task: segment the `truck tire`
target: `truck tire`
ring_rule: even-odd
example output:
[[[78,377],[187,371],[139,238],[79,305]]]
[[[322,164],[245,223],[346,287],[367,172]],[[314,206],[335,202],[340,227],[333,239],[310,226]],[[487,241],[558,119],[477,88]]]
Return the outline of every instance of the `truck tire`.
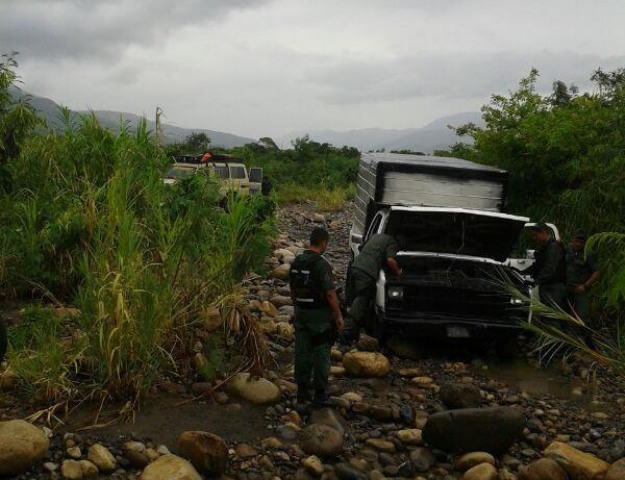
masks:
[[[0,361],[2,361],[6,353],[7,347],[7,335],[6,326],[1,317],[0,319]]]

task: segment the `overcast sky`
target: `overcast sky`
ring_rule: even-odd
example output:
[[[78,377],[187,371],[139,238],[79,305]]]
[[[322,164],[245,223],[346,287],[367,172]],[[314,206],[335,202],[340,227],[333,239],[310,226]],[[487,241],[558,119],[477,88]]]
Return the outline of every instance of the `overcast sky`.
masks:
[[[533,66],[539,69],[545,92],[556,78],[589,89],[588,77],[600,65],[605,71],[625,66],[625,2],[617,0],[139,0],[0,0],[0,52],[18,51],[19,71],[26,90],[76,109],[108,109],[153,116],[157,105],[163,109],[166,122],[183,127],[219,130],[251,137],[279,136],[290,131],[329,129],[343,130],[369,127],[400,128],[419,127],[440,116],[479,109],[493,93],[507,93]]]

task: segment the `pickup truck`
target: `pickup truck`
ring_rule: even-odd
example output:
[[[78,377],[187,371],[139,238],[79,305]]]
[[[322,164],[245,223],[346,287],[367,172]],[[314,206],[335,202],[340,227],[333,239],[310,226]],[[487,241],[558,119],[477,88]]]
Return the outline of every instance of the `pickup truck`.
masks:
[[[382,269],[377,280],[375,297],[366,327],[370,332],[387,334],[395,331],[423,336],[439,336],[453,338],[483,337],[509,339],[518,335],[519,322],[531,319],[531,312],[526,303],[530,288],[521,272],[514,267],[508,257],[530,219],[504,213],[507,172],[456,158],[393,154],[363,154],[361,158],[355,204],[355,216],[350,234],[350,247],[353,255],[358,256],[360,247],[374,234],[387,233],[398,239],[399,247],[398,262],[404,273],[401,277],[394,277]],[[521,262],[526,268],[532,260],[528,260]]]

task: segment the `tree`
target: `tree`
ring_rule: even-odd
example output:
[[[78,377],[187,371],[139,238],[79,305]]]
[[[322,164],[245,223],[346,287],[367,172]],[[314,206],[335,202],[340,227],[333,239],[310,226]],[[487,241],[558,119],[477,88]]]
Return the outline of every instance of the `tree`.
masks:
[[[194,132],[187,136],[185,140],[184,145],[189,151],[189,153],[204,153],[209,147],[211,140],[206,133],[202,132]]]
[[[13,102],[9,89],[17,80],[17,76],[14,71],[18,64],[14,57],[17,53],[9,55],[2,55],[0,63],[0,189],[6,191],[10,190],[12,183],[11,173],[7,163],[18,157],[23,143],[28,135],[39,121],[32,107],[24,101]]]

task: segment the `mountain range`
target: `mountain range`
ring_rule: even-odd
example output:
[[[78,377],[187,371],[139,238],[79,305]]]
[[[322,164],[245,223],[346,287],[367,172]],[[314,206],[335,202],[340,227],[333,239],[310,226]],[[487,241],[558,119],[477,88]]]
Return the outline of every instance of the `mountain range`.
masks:
[[[394,129],[370,128],[344,131],[328,130],[298,131],[274,139],[278,145],[284,148],[290,148],[291,142],[297,138],[307,135],[313,140],[322,143],[328,143],[336,147],[351,146],[363,151],[378,150],[407,150],[431,153],[437,149],[445,149],[459,141],[470,143],[470,138],[456,136],[448,125],[456,126],[471,122],[479,126],[483,125],[480,114],[476,112],[465,112],[439,118],[420,128]],[[212,145],[230,148],[256,142],[256,139],[214,130],[181,128],[162,122],[161,127],[165,143],[176,143],[184,141],[186,137],[192,133],[204,132],[211,140]],[[29,94],[16,87],[11,87],[10,92],[14,100],[27,99],[33,107],[47,122],[53,128],[62,129],[61,106],[50,99]],[[77,111],[69,111],[73,121],[78,115],[93,113],[105,128],[117,129],[122,121],[134,129],[144,117],[131,113],[105,110]],[[153,130],[157,127],[155,121],[147,119],[148,128]]]
[[[421,128],[395,129],[384,129],[378,128],[358,129],[345,131],[325,130],[293,132],[278,139],[277,144],[282,145],[288,145],[296,138],[308,135],[312,140],[322,143],[328,143],[336,147],[347,146],[353,146],[362,151],[381,150],[409,150],[430,153],[438,149],[446,149],[457,142],[472,143],[472,139],[465,137],[458,137],[453,130],[448,127],[450,125],[455,127],[471,122],[479,126],[485,125],[479,112],[465,112],[438,118]]]

